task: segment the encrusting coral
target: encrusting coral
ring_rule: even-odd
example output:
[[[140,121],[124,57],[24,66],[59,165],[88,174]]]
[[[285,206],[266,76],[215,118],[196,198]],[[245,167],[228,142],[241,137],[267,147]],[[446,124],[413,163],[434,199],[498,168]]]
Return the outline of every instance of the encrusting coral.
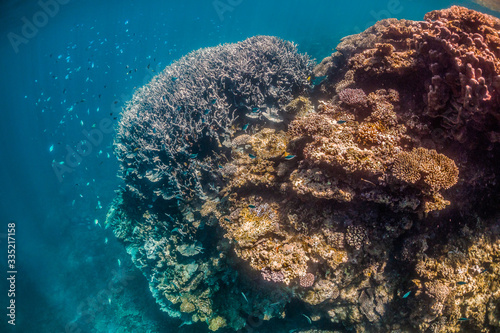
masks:
[[[258,36],[238,43],[193,52],[172,65],[135,94],[123,113],[115,144],[125,184],[109,212],[107,221],[150,283],[152,292],[163,311],[187,324],[206,323],[210,330],[245,328],[249,318],[257,317],[265,321],[287,315],[285,306],[293,299],[302,301],[308,312],[301,319],[327,326],[335,323],[357,332],[487,332],[500,329],[499,293],[500,223],[495,205],[499,199],[498,183],[500,150],[500,20],[465,8],[455,6],[445,10],[430,12],[422,22],[389,19],[379,22],[361,34],[344,38],[335,52],[313,70],[307,57],[297,53],[293,44],[271,37]],[[327,76],[319,83],[312,79]]]

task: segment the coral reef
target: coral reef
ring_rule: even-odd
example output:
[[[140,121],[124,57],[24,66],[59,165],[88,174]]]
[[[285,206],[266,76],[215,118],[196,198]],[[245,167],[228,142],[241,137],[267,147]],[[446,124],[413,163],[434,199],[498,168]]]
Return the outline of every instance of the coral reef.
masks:
[[[107,221],[150,283],[151,290],[163,311],[187,324],[205,322],[210,330],[243,329],[254,316],[264,321],[288,316],[285,305],[298,299],[308,312],[300,315],[319,330],[338,325],[355,332],[487,332],[499,329],[500,219],[496,210],[500,194],[498,181],[500,150],[500,20],[456,5],[445,10],[431,12],[420,22],[390,19],[379,22],[361,34],[344,38],[335,52],[313,69],[307,57],[297,53],[293,44],[271,37],[254,37],[242,42],[193,52],[172,65],[136,93],[124,111],[115,144],[125,182],[109,212]],[[327,76],[318,84],[311,84],[311,77]]]
[[[243,173],[258,173],[267,168],[265,164],[254,165],[246,152],[241,154],[250,170],[227,163],[230,149],[248,145],[274,147],[274,150],[260,150],[256,158],[260,160],[281,155],[286,147],[283,133],[264,130],[261,136],[243,136],[246,131],[268,123],[276,124],[279,119],[278,111],[290,102],[293,96],[304,92],[308,86],[307,78],[311,69],[311,64],[306,56],[298,54],[293,44],[271,37],[257,36],[236,44],[230,44],[194,51],[169,66],[147,85],[139,89],[125,108],[115,140],[116,154],[122,163],[121,175],[125,181],[125,185],[108,214],[108,223],[112,226],[117,237],[124,242],[134,262],[143,272],[149,281],[152,292],[163,310],[173,317],[181,318],[185,323],[206,322],[212,331],[227,326],[237,330],[245,325],[245,318],[241,313],[249,313],[260,306],[265,314],[266,300],[252,299],[252,308],[241,294],[244,284],[234,285],[238,273],[229,267],[230,248],[214,226],[221,215],[217,206],[221,204],[220,187],[230,178],[239,186],[234,176]],[[245,292],[248,298],[252,297],[252,285]],[[254,212],[246,211],[247,218],[254,218]],[[267,181],[255,176],[254,183]],[[271,218],[263,213],[257,212],[258,217]]]

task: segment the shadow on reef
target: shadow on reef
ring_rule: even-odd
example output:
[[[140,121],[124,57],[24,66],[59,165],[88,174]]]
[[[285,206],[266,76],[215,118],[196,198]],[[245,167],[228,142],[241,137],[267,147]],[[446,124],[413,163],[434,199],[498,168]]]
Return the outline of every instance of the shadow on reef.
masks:
[[[390,19],[381,21],[361,34],[345,37],[334,54],[315,66],[290,43],[273,37],[257,36],[242,42],[194,51],[173,64],[137,92],[125,108],[115,141],[116,154],[122,163],[120,172],[125,182],[109,212],[107,222],[149,282],[150,288],[162,310],[185,325],[208,325],[209,330],[250,330],[252,319],[263,323],[259,331],[273,327],[277,320],[305,320],[312,325],[361,332],[484,332],[500,329],[500,239],[498,166],[500,133],[500,20],[465,8],[455,6],[450,9],[428,13],[422,22]],[[286,304],[301,304],[298,312]]]

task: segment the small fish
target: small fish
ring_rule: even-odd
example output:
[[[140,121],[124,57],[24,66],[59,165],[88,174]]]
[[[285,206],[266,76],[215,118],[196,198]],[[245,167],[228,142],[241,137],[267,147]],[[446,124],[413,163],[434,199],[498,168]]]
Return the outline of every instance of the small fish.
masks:
[[[197,157],[199,155],[196,153],[194,153],[190,155],[190,158],[193,159]]]
[[[244,131],[248,129],[249,125],[250,124],[246,124],[242,127],[242,131],[243,129]]]
[[[120,259],[117,259],[118,264],[119,268],[121,266],[121,262]]]
[[[296,157],[295,155],[287,155],[283,158],[285,158],[285,160],[290,160]]]
[[[220,169],[223,169],[223,166],[222,165],[218,165],[219,170]]]
[[[247,298],[243,292],[241,292],[242,296],[243,296],[247,303],[249,303],[248,299]]]
[[[216,103],[217,101],[217,99],[213,99],[211,102],[212,105]]]
[[[255,113],[259,112],[260,109],[257,107],[253,107],[252,110],[253,113]]]
[[[466,321],[470,319],[463,317],[462,317],[457,320],[459,321]]]
[[[308,320],[309,324],[312,324],[312,321],[310,317],[304,314],[301,315],[303,316]]]
[[[174,82],[179,78],[175,77],[173,77],[171,78],[172,82]]]
[[[456,283],[459,285],[464,285],[468,283],[469,282],[460,281]]]
[[[341,125],[339,124],[343,124],[347,122],[343,120],[338,120],[337,123],[337,124]]]
[[[255,205],[248,205],[248,208],[253,209],[257,208],[256,207]]]
[[[483,269],[480,274],[482,274],[488,271],[486,270],[488,269]]]
[[[315,77],[311,82],[311,79],[308,80],[312,83],[313,86],[319,85],[326,77],[327,76],[318,76],[320,77]]]
[[[404,299],[408,297],[411,293],[411,291],[408,291],[408,292],[404,294],[402,298]]]
[[[251,159],[255,159],[256,157],[256,156],[252,154],[248,154],[248,155]]]
[[[223,219],[227,222],[231,222],[231,220],[227,218],[225,218]]]
[[[135,152],[139,150],[141,148],[135,148],[133,151]]]
[[[51,145],[49,148],[49,152],[52,152],[54,148],[54,145]]]
[[[210,110],[209,109],[205,109],[204,111],[204,115],[206,115],[210,113]]]

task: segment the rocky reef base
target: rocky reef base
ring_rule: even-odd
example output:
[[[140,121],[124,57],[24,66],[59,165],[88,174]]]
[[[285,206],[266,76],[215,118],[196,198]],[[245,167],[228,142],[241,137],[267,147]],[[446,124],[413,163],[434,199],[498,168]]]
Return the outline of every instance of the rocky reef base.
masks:
[[[273,37],[257,36],[241,42],[195,51],[165,69],[147,85],[139,89],[124,110],[115,142],[116,153],[122,164],[120,174],[125,183],[109,212],[107,221],[148,280],[152,292],[163,311],[180,319],[180,326],[205,322],[209,330],[249,330],[256,321],[265,323],[271,319],[300,316],[321,330],[336,326],[354,332],[491,332],[500,330],[500,213],[498,209],[500,164],[500,20],[456,5],[449,9],[427,13],[423,21],[383,20],[359,35],[344,37],[336,52],[316,66],[306,56],[299,54],[293,44]],[[290,302],[303,304],[304,313],[290,313]]]

